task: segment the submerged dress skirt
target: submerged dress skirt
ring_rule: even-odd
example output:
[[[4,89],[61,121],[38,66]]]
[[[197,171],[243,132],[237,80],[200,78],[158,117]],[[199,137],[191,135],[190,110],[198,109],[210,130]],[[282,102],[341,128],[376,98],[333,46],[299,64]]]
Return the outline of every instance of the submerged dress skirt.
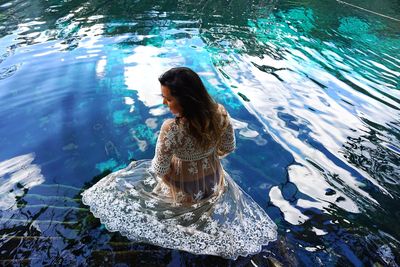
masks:
[[[111,233],[117,231],[133,241],[147,243],[167,248],[181,250],[196,254],[206,254],[219,256],[230,259],[235,259],[239,256],[246,256],[260,252],[263,246],[276,239],[277,235],[276,225],[259,205],[235,183],[228,173],[224,171],[220,163],[219,157],[232,151],[235,146],[233,129],[228,115],[222,110],[225,128],[223,135],[215,146],[206,151],[199,149],[188,134],[184,123],[179,123],[175,120],[164,121],[157,143],[154,160],[142,160],[133,162],[125,168],[110,174],[82,193],[82,201]]]

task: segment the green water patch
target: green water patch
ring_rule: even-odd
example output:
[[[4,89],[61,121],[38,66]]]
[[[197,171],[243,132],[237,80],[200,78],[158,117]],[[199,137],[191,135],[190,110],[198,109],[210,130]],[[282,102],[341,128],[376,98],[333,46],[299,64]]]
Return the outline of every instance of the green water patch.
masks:
[[[113,123],[117,125],[121,125],[130,124],[134,122],[135,120],[134,116],[129,111],[125,110],[115,110],[117,111],[113,111]]]
[[[95,168],[99,170],[100,172],[104,172],[108,170],[113,170],[118,166],[118,162],[114,159],[109,159],[109,160],[102,162],[96,164]]]
[[[139,139],[148,141],[151,145],[155,145],[157,138],[157,136],[154,130],[151,128],[144,124],[139,124],[132,129],[136,137]]]
[[[103,177],[111,171],[109,170],[116,171],[126,167],[126,163],[120,164],[114,159],[112,158],[110,159],[96,164],[96,169],[98,169],[102,174],[99,175],[99,177]],[[98,176],[94,177],[95,178]]]
[[[250,100],[247,96],[242,93],[239,92],[237,93],[244,101],[249,102],[250,102]]]

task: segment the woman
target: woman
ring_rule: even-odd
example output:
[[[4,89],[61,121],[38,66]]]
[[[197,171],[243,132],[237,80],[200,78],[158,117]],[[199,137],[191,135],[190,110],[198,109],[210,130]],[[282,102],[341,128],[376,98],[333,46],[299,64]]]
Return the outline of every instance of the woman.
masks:
[[[261,252],[261,246],[277,238],[276,226],[267,215],[232,179],[222,168],[219,158],[235,150],[235,137],[230,118],[223,106],[216,103],[207,92],[199,76],[189,68],[173,68],[166,72],[159,78],[163,102],[176,117],[163,122],[157,142],[154,160],[143,160],[131,163],[128,167],[108,175],[82,194],[82,200],[110,231],[118,231],[123,235],[134,241],[148,243],[173,249],[185,250],[192,253],[216,255],[231,259]]]

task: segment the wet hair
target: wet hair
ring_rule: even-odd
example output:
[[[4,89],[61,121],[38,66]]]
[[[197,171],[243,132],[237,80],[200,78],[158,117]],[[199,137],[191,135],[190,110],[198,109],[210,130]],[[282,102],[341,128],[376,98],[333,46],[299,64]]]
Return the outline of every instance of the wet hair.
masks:
[[[177,101],[182,109],[180,116],[185,118],[188,122],[188,128],[189,132],[197,141],[202,148],[207,149],[217,141],[222,134],[221,124],[220,126],[221,118],[219,113],[218,115],[218,105],[208,93],[198,74],[189,68],[183,67],[179,67],[168,70],[159,77],[159,82],[170,90],[171,95],[176,98]],[[176,118],[178,125],[180,122],[180,117]]]

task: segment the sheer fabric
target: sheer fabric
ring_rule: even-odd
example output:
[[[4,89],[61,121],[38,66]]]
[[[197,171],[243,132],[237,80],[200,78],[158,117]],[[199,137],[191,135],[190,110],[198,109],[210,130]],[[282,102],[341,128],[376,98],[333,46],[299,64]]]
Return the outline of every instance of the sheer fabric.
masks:
[[[232,179],[222,168],[219,158],[235,150],[235,140],[233,128],[228,114],[223,107],[219,106],[221,117],[222,136],[216,139],[209,149],[201,149],[189,133],[185,121],[167,120],[163,123],[157,142],[154,160],[144,160],[133,162],[127,167],[105,177],[92,187],[82,193],[82,200],[110,231],[118,231],[132,240],[174,249],[184,250],[192,253],[216,255],[231,259],[259,252],[263,246],[277,237],[276,226],[268,216]]]
[[[166,120],[162,125],[160,134],[157,142],[155,156],[152,162],[151,168],[158,177],[162,177],[162,180],[169,185],[174,201],[183,202],[194,202],[208,197],[212,194],[220,190],[223,179],[223,174],[220,162],[219,157],[227,154],[231,152],[235,149],[235,138],[233,128],[229,116],[223,107],[220,105],[218,110],[221,115],[221,127],[223,127],[223,133],[221,138],[216,138],[213,145],[208,149],[202,149],[196,144],[196,140],[192,136],[188,134],[188,126],[184,121],[178,122],[173,119]]]

